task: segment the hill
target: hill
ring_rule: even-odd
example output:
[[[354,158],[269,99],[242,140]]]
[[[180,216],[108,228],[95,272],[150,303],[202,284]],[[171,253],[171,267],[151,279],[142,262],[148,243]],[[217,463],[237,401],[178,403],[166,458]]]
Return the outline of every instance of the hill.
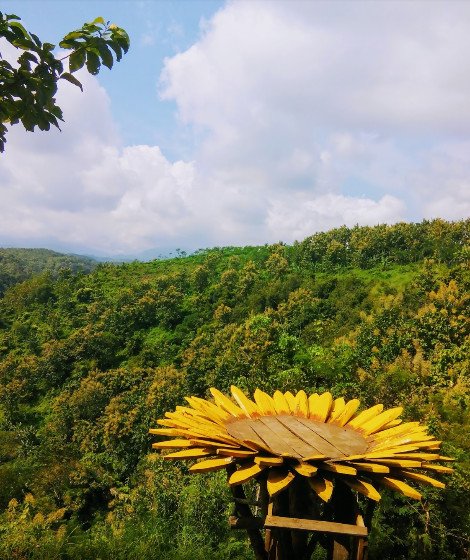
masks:
[[[82,256],[67,254],[63,254],[46,249],[0,248],[0,296],[9,287],[41,273],[49,273],[55,276],[64,271],[69,271],[73,273],[80,272],[88,273],[98,264],[93,258]]]
[[[243,536],[231,534],[227,528],[228,502],[225,480],[217,474],[193,477],[179,463],[168,463],[149,451],[148,429],[166,411],[184,403],[184,395],[206,395],[210,385],[226,391],[232,383],[250,392],[258,386],[269,392],[275,390],[332,391],[334,396],[357,397],[367,406],[381,401],[387,407],[404,405],[406,419],[423,420],[444,444],[444,453],[458,459],[446,490],[425,489],[425,500],[420,505],[387,493],[379,505],[370,544],[370,559],[467,559],[470,539],[470,412],[468,221],[452,223],[436,220],[417,224],[338,229],[315,235],[293,245],[212,249],[182,258],[118,265],[100,264],[88,275],[38,275],[5,290],[0,306],[0,558],[49,558],[180,559],[253,558]]]

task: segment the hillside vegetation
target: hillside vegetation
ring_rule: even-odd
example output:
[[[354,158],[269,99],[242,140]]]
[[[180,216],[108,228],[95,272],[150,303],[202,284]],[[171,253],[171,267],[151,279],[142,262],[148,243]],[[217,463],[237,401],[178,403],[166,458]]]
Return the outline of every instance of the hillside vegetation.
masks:
[[[91,258],[82,256],[58,253],[47,249],[32,249],[0,248],[0,297],[8,287],[41,273],[49,273],[54,276],[68,271],[73,273],[82,272],[90,272],[97,265],[97,261]]]
[[[149,427],[167,411],[184,402],[184,395],[206,396],[210,385],[226,391],[232,383],[243,389],[329,391],[335,396],[358,397],[366,407],[380,401],[387,407],[405,405],[404,418],[423,421],[443,443],[444,454],[458,459],[445,491],[424,487],[425,500],[420,503],[386,493],[377,508],[369,555],[370,559],[448,560],[470,558],[470,344],[468,315],[469,295],[469,221],[452,223],[437,220],[418,224],[334,229],[292,245],[211,249],[184,258],[118,265],[100,264],[91,274],[35,276],[6,290],[0,304],[0,559],[117,559],[253,559],[244,534],[229,532],[227,520],[230,510],[226,481],[219,475],[190,476],[184,464],[166,462],[150,450]]]

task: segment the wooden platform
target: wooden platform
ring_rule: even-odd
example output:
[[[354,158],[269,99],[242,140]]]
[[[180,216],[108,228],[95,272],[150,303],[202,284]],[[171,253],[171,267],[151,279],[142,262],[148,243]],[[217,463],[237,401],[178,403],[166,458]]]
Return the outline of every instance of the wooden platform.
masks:
[[[317,455],[326,459],[339,459],[351,455],[364,454],[367,450],[368,444],[365,438],[354,429],[291,415],[278,415],[276,416],[264,416],[253,419],[249,418],[239,419],[226,424],[227,431],[231,436],[241,440],[250,441],[270,450],[275,454],[301,459]]]

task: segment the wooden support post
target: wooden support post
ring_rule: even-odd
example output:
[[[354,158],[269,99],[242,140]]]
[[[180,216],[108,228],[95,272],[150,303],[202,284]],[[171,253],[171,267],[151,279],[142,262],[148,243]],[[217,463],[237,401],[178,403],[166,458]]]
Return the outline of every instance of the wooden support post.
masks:
[[[265,549],[263,540],[260,529],[255,526],[247,524],[246,530],[255,555],[256,560],[268,560],[268,556]],[[241,485],[236,486],[231,486],[232,494],[236,500],[240,500],[235,502],[235,511],[237,515],[243,518],[247,518],[250,520],[256,520],[249,506],[246,502],[247,499],[244,491]],[[230,477],[236,469],[235,465],[230,465],[227,469],[227,476]]]
[[[357,509],[357,504],[355,496],[349,487],[340,481],[337,480],[329,506],[329,512],[333,520],[338,523],[355,525],[355,513]],[[329,542],[327,560],[352,560],[353,544],[349,536],[337,534]]]
[[[337,482],[331,501],[324,509],[323,519],[318,519],[319,509],[312,497],[308,486],[303,479],[296,479],[287,491],[282,492],[273,498],[269,499],[265,477],[260,477],[257,504],[261,517],[254,516],[241,486],[231,487],[235,502],[235,515],[230,518],[231,528],[246,529],[257,560],[310,560],[317,542],[327,549],[327,560],[366,560],[368,528],[358,508],[356,499],[350,488],[341,482]],[[264,541],[261,532],[262,527],[266,530]],[[309,540],[308,532],[315,533]],[[372,516],[372,510],[367,511],[368,516]],[[324,535],[323,539],[314,535]]]

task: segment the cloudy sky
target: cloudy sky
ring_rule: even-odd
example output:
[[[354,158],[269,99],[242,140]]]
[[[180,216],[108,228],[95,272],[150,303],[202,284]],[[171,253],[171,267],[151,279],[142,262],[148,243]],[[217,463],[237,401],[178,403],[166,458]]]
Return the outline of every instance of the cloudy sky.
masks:
[[[192,250],[200,247],[291,242],[332,227],[415,221],[438,217],[453,220],[470,216],[470,1],[456,2],[243,0],[226,2],[205,0],[136,2],[3,0],[2,11],[17,14],[43,41],[57,42],[67,32],[100,15],[125,28],[131,37],[131,52],[111,71],[104,69],[97,78],[81,73],[85,93],[64,82],[58,96],[66,121],[61,132],[26,133],[17,126],[9,131],[6,153],[0,156],[0,246],[46,247],[63,251],[102,255],[139,255],[148,250],[163,254],[177,247]]]

